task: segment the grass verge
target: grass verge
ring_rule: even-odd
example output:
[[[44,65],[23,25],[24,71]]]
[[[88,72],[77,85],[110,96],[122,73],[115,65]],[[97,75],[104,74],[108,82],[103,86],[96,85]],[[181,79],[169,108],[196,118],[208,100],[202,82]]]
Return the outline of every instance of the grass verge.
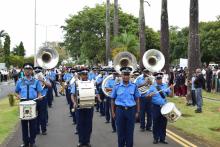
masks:
[[[8,136],[12,130],[13,130],[19,119],[18,114],[18,109],[17,104],[16,102],[15,106],[11,107],[9,106],[9,102],[8,98],[3,98],[5,99],[0,100],[0,144],[4,143],[3,142]]]
[[[203,95],[205,97],[216,99],[220,100],[220,93],[213,93],[215,92],[209,93],[207,92],[203,90],[202,96]]]
[[[169,98],[169,101],[174,102],[179,110],[182,112],[182,117],[176,122],[169,125],[172,126],[185,133],[189,135],[191,135],[203,140],[209,144],[213,146],[220,146],[220,102],[211,101],[203,98],[204,102],[203,109],[203,113],[196,113],[193,111],[197,108],[196,107],[190,106],[186,106],[185,98],[180,98],[177,97],[173,98]]]

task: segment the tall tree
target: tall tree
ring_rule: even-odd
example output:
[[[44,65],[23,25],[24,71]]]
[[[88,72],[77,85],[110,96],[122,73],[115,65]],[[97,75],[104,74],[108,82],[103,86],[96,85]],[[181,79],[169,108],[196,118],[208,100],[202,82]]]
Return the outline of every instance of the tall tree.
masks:
[[[19,50],[18,53],[19,56],[25,56],[25,51],[24,46],[22,41],[21,41],[18,47]]]
[[[110,62],[111,56],[110,58],[111,53],[110,42],[110,32],[111,34],[110,30],[111,32],[110,23],[110,0],[106,0],[106,59],[105,63],[107,66],[108,62],[109,60]]]
[[[118,0],[114,0],[114,25],[113,30],[114,36],[118,36],[119,32],[119,20],[118,7]]]
[[[140,4],[139,15],[139,33],[140,49],[140,59],[143,59],[142,58],[143,54],[144,55],[146,43],[145,38],[145,20],[144,5],[144,0],[140,0]],[[142,60],[141,60],[140,61],[140,68],[144,68]]]
[[[11,40],[10,42],[10,37],[11,36],[7,35],[5,37],[4,48],[3,46],[4,50],[4,60],[6,64],[7,67],[9,67],[9,61],[10,57],[9,59],[10,53],[10,44]]]
[[[199,9],[198,0],[190,0],[190,11],[189,18],[190,16],[189,32],[189,36],[188,53],[188,69],[189,71],[188,76],[188,80],[191,80],[193,72],[195,72],[196,68],[199,68],[201,65],[200,48],[199,28]],[[191,88],[192,87],[188,86],[187,95],[187,99],[189,103],[191,100]]]
[[[167,0],[162,0],[161,17],[161,31],[160,46],[161,50],[165,57],[165,64],[164,68],[169,74],[169,65],[170,61],[169,50],[169,28],[168,19],[167,4]]]
[[[3,56],[4,52],[4,48],[2,46],[2,42],[1,38],[5,38],[8,34],[4,31],[6,30],[1,30],[0,33],[0,55]]]

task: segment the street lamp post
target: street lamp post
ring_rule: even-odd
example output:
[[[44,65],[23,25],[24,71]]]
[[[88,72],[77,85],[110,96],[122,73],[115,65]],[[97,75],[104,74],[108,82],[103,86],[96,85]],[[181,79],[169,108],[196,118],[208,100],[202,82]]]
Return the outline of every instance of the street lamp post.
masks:
[[[36,51],[36,9],[37,7],[36,3],[37,5],[36,1],[37,0],[35,0],[34,11],[34,66],[37,66],[36,57],[37,52]]]

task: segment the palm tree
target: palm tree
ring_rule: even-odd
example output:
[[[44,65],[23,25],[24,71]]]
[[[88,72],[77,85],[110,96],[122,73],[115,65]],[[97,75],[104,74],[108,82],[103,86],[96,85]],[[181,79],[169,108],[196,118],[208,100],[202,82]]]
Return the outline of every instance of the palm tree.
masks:
[[[109,60],[110,60],[110,55],[111,51],[110,44],[110,0],[106,0],[106,60],[105,64],[107,65]]]
[[[0,55],[2,56],[4,54],[4,50],[2,45],[2,41],[1,38],[5,38],[8,34],[4,31],[6,30],[1,30],[0,33]]]
[[[113,30],[114,28],[113,33],[114,31],[114,36],[118,36],[119,30],[119,22],[118,9],[118,0],[114,0],[114,25]]]
[[[4,31],[6,30],[1,30],[0,33],[0,38],[5,37],[7,35],[9,35]]]
[[[140,57],[141,59],[144,54],[145,50],[145,43],[146,45],[145,36],[145,21],[144,6],[144,0],[140,0],[140,4],[139,15],[139,33],[140,49]],[[142,69],[144,67],[142,62],[140,59],[140,68]]]
[[[113,39],[112,48],[113,46],[112,57],[113,57],[120,52],[127,51],[135,55],[138,60],[140,56],[139,51],[139,47],[138,38],[134,35],[130,33],[125,33],[127,32],[123,33],[119,36],[118,36]]]
[[[167,4],[167,0],[162,0],[161,17],[161,31],[160,46],[161,50],[164,55],[166,60],[165,63],[164,69],[169,73],[169,65],[170,67],[169,62],[170,62],[169,49],[169,28],[168,19]]]
[[[196,68],[199,68],[201,65],[200,47],[199,29],[199,20],[198,15],[199,17],[199,11],[198,0],[190,0],[190,12],[189,16],[190,18],[189,31],[189,35],[188,52],[188,80],[191,80],[193,72],[195,72]],[[187,101],[190,102],[191,102],[191,86],[187,86]]]

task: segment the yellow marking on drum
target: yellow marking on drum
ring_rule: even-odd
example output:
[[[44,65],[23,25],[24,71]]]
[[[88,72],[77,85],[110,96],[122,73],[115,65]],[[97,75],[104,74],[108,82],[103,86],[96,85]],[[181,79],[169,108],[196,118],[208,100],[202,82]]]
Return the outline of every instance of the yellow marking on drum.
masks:
[[[186,140],[173,132],[169,130],[165,130],[167,131],[167,136],[172,136],[172,139],[175,138],[174,140],[176,141],[177,139],[179,139],[177,140],[182,142],[183,145],[183,143],[189,147],[189,146],[192,147],[197,147],[197,146]],[[178,141],[178,143],[179,143],[179,142]]]

